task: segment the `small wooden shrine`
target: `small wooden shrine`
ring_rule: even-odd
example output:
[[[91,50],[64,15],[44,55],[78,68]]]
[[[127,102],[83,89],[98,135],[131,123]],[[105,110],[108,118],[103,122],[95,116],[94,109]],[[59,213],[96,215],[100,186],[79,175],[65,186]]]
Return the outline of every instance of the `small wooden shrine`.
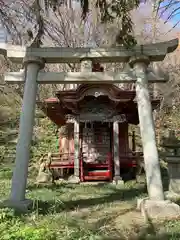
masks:
[[[74,90],[70,90],[58,91],[55,98],[46,99],[43,104],[43,109],[46,114],[59,128],[59,153],[53,158],[50,167],[56,169],[69,169],[72,175],[75,170],[77,175],[80,177],[80,181],[97,180],[107,180],[111,181],[115,175],[120,175],[120,171],[135,173],[137,162],[137,158],[140,158],[141,153],[136,152],[135,141],[135,136],[131,139],[132,143],[130,149],[128,128],[129,124],[138,125],[139,121],[136,98],[136,92],[124,90],[113,84],[81,84]],[[159,104],[159,100],[151,100],[153,110]],[[102,67],[100,70],[103,71]]]

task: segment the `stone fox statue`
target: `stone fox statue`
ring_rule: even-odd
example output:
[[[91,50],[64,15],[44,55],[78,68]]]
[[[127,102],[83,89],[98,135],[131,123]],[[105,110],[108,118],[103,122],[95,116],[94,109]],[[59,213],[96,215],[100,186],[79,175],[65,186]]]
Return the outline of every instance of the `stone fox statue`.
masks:
[[[39,163],[39,170],[38,175],[36,179],[37,183],[46,183],[50,181],[52,181],[53,184],[55,180],[59,179],[60,175],[58,171],[59,170],[53,169],[51,169],[50,166],[52,159],[52,153],[50,152],[46,154],[45,154],[40,158]],[[47,155],[47,159],[46,157]]]
[[[51,179],[51,174],[50,176],[49,172],[46,171],[46,165],[45,158],[47,154],[43,154],[45,155],[42,155],[39,161],[38,168],[39,168],[38,175],[36,179],[37,184],[38,183],[42,183],[49,182]]]

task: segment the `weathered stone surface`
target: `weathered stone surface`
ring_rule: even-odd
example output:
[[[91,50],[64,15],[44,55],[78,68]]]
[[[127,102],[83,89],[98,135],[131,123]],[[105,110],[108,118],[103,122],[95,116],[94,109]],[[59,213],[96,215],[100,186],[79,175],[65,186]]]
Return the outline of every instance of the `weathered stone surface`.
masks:
[[[79,181],[80,167],[80,159],[79,154],[80,148],[79,143],[80,145],[79,140],[79,136],[80,126],[79,121],[75,121],[74,124],[74,179],[71,181]]]
[[[42,183],[47,183],[51,181],[52,181],[52,177],[51,174],[44,172],[40,172],[37,177],[36,179],[36,183],[39,183],[37,184]]]
[[[169,130],[166,134],[166,136],[162,137],[162,145],[165,149],[165,160],[168,164],[169,182],[169,192],[170,192],[175,195],[175,194],[180,195],[180,142],[178,138],[177,139],[176,134],[174,130]]]
[[[180,194],[175,193],[171,191],[166,191],[165,194],[165,199],[169,200],[174,201],[180,200]]]
[[[180,194],[180,179],[170,179],[169,191],[173,192],[177,194]]]
[[[124,182],[120,176],[115,176],[113,179],[113,184],[120,185],[124,185]]]
[[[24,57],[30,56],[35,57],[41,57],[45,59],[47,63],[79,63],[85,59],[92,60],[98,62],[128,62],[129,58],[135,55],[143,54],[150,57],[151,61],[161,61],[165,58],[166,54],[172,52],[177,48],[179,40],[174,38],[173,40],[165,42],[156,43],[154,44],[138,45],[130,49],[123,46],[119,46],[115,48],[73,48],[51,47],[35,48],[18,46],[14,45],[7,44],[6,46],[2,46],[2,48],[0,44],[1,51],[7,51],[7,57],[12,61],[18,63],[22,63]]]
[[[155,219],[159,219],[164,218],[162,219],[171,218],[175,218],[180,216],[180,206],[174,203],[169,200],[161,201],[154,201],[147,199],[139,199],[137,203],[137,209],[141,211],[141,213],[145,219],[151,218]]]
[[[74,183],[72,184],[76,183],[80,183],[80,181],[79,177],[75,176],[76,175],[71,175],[68,179],[68,183]]]
[[[43,69],[45,65],[45,62],[43,58],[34,56],[28,56],[23,59],[23,64],[24,66],[28,66],[28,64],[33,64],[35,63],[40,67],[38,68]],[[20,71],[22,72],[22,68]]]
[[[168,162],[168,166],[169,180],[169,191],[171,191],[173,193],[180,194],[180,157],[174,156],[168,156],[170,157],[166,157],[166,161]]]
[[[138,110],[141,134],[143,150],[145,167],[146,175],[146,179],[148,192],[150,200],[164,200],[164,196],[159,162],[158,151],[156,143],[156,137],[151,104],[149,91],[148,86],[148,81],[146,73],[147,67],[149,60],[145,55],[140,57],[130,59],[131,67],[132,65],[136,73],[137,78],[136,85],[136,94],[138,106]]]
[[[31,143],[33,132],[34,118],[36,101],[36,97],[38,86],[36,81],[37,77],[39,71],[42,66],[39,65],[39,58],[38,63],[35,57],[33,63],[31,57],[31,63],[27,65],[26,82],[24,89],[24,92],[22,109],[20,117],[20,122],[18,142],[17,144],[16,151],[15,167],[13,173],[11,191],[10,195],[10,199],[14,201],[20,201],[25,199],[25,194],[27,181],[30,150]]]
[[[133,72],[132,70],[128,72],[121,72],[117,73],[113,72],[60,72],[45,72],[41,71],[38,75],[37,83],[42,84],[49,84],[58,83],[56,84],[64,83],[68,84],[73,83],[71,84],[77,83],[81,84],[82,83],[102,83],[102,81],[106,83],[132,83],[136,81],[136,77]],[[10,84],[23,84],[25,81],[24,75],[25,73],[21,71],[22,72],[13,72],[5,73],[5,81],[9,83]],[[166,82],[167,78],[163,77],[159,77],[159,76],[151,72],[147,72],[147,78],[149,83],[160,82]]]
[[[124,181],[122,180],[113,180],[113,184],[117,185],[121,186],[119,185],[124,186]]]
[[[92,61],[90,60],[91,61],[87,60],[83,60],[82,62],[81,60],[81,72],[91,72],[92,70]]]

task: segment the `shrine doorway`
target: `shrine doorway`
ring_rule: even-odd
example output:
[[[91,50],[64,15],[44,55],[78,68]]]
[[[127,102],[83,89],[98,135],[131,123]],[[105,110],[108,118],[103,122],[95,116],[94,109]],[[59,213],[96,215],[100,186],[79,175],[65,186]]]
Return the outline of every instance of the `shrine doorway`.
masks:
[[[112,123],[93,121],[95,122],[81,123],[81,148],[83,155],[83,160],[88,163],[96,163],[100,164],[101,163],[105,163],[109,155],[112,155]]]
[[[82,156],[81,181],[102,180],[111,180],[113,175],[112,152],[112,133],[113,127],[112,123],[104,122],[95,121],[91,122],[80,123],[80,143]]]

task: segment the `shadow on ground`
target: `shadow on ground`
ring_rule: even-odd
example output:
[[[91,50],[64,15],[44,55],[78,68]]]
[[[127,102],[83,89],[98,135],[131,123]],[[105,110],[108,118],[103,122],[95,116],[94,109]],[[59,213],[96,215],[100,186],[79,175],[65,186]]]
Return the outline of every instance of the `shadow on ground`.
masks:
[[[128,201],[135,200],[135,198],[145,193],[146,193],[146,188],[143,186],[141,186],[137,188],[123,189],[124,188],[118,189],[114,188],[111,193],[105,194],[104,193],[102,197],[98,197],[86,199],[68,200],[63,202],[59,199],[60,200],[51,201],[53,200],[47,201],[37,200],[39,214],[41,214],[45,215],[52,211],[56,212],[60,212],[63,210],[67,211],[71,211],[76,209],[80,209],[89,207],[102,204],[112,203],[116,201]],[[102,187],[102,185],[98,186],[93,186],[98,188]]]
[[[141,234],[141,233],[128,238],[130,240],[178,240],[180,239],[180,235],[179,233],[173,234],[167,233],[157,234],[159,233],[153,234],[149,233],[149,231],[147,231],[145,232]],[[110,236],[102,238],[100,239],[105,240],[127,240],[127,236],[123,236],[120,232],[119,235],[115,237],[110,237]]]
[[[71,184],[62,184],[64,183],[59,184],[55,184],[49,183],[51,184],[38,184],[40,185],[34,184],[30,184],[28,185],[28,189],[29,191],[41,189],[48,189],[55,190],[59,190],[63,188],[70,189],[75,189],[76,185],[74,184],[75,185]]]
[[[127,239],[132,240],[178,240],[180,239],[180,233],[176,232],[177,233],[169,233],[165,232],[165,229],[163,229],[165,223],[161,222],[161,224],[159,224],[151,223],[153,222],[149,219],[148,223],[143,226],[134,225],[129,232],[124,233],[124,231],[119,230],[115,229],[113,232],[113,228],[109,236],[106,236],[102,237],[102,240],[120,240],[118,239],[125,240]],[[107,218],[106,221],[102,222],[102,218],[101,220],[99,220],[95,223],[93,231],[97,231],[100,227],[105,225],[106,223],[107,225]],[[126,212],[131,211],[131,209],[127,210],[126,211]],[[122,215],[124,214],[122,213],[121,213]],[[110,219],[109,219],[110,221],[112,220]]]

